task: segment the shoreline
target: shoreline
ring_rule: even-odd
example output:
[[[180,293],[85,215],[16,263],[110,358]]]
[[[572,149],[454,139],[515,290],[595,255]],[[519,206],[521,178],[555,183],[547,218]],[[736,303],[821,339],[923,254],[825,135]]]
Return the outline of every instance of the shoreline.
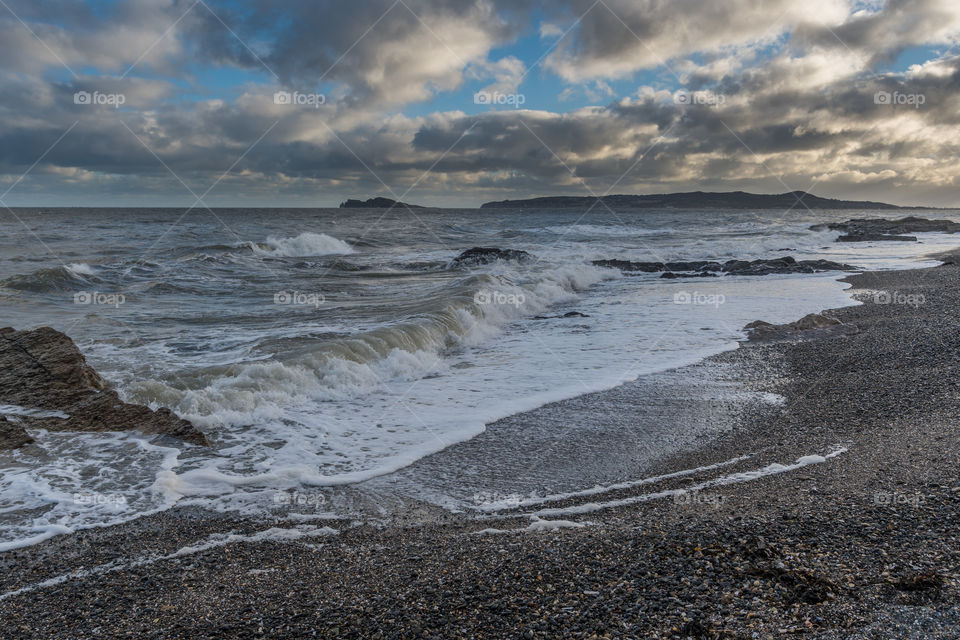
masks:
[[[958,569],[955,528],[960,513],[955,398],[960,322],[953,317],[960,304],[960,267],[951,264],[926,269],[865,273],[845,278],[856,290],[877,289],[924,296],[924,305],[867,303],[824,312],[858,328],[857,334],[815,337],[797,342],[754,342],[707,359],[736,370],[742,383],[759,392],[784,395],[785,404],[755,407],[700,449],[674,455],[650,466],[650,476],[687,473],[475,519],[427,505],[413,505],[393,523],[377,526],[332,520],[292,521],[178,508],[114,527],[85,530],[0,555],[0,593],[32,589],[0,600],[11,637],[88,637],[154,633],[169,637],[255,637],[262,631],[286,638],[315,632],[324,637],[614,637],[772,637],[788,630],[811,637],[873,637],[874,630],[906,637],[948,637],[957,623]],[[718,478],[793,463],[813,454],[825,460],[732,484],[708,484]],[[621,503],[580,514],[569,508],[601,501]],[[89,573],[40,586],[81,568]],[[256,537],[270,528],[301,532]],[[660,499],[629,500],[660,491]],[[130,617],[131,608],[152,614]],[[230,530],[241,538],[217,538]]]

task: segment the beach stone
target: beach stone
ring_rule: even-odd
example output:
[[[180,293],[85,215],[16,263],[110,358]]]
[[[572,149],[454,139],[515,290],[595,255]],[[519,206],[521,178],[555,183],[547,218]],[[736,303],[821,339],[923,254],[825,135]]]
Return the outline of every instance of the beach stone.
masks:
[[[8,404],[48,413],[37,415],[22,415],[17,418],[24,428],[41,428],[53,431],[119,431],[138,430],[144,433],[169,435],[194,444],[208,446],[205,436],[189,422],[180,418],[168,409],[162,408],[155,411],[143,405],[125,403],[100,375],[88,365],[83,355],[68,336],[49,327],[20,331],[8,327],[0,329],[0,404]]]

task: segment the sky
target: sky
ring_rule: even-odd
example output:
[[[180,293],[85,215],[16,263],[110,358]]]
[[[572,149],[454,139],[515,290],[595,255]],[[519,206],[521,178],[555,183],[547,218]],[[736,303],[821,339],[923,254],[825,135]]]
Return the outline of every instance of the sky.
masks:
[[[335,206],[347,198],[387,197],[428,206],[477,206],[485,201],[543,196],[740,190],[767,193],[803,190],[825,197],[878,200],[905,205],[960,206],[960,49],[960,2],[953,0],[452,0],[0,0],[0,204],[8,206]]]

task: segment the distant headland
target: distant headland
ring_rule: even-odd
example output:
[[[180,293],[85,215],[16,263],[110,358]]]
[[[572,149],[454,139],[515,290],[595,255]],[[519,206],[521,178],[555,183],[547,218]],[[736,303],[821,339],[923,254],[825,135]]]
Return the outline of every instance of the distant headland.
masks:
[[[796,191],[779,194],[757,194],[740,191],[728,192],[695,192],[641,195],[575,196],[553,196],[516,200],[506,200],[483,203],[480,208],[571,208],[598,205],[621,208],[736,209],[874,209],[892,210],[903,209],[934,209],[930,207],[903,207],[882,202],[842,200],[819,197],[803,191]]]
[[[405,203],[382,197],[375,197],[364,201],[353,199],[349,199],[339,205],[339,208],[392,208],[394,207],[420,209],[425,208],[423,206]]]

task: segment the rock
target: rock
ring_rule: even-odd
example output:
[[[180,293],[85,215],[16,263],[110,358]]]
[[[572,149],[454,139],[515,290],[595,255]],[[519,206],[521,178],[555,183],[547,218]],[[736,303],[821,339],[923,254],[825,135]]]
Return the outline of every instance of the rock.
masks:
[[[824,260],[797,260],[789,255],[779,258],[748,261],[742,260],[730,260],[724,263],[708,261],[678,262],[635,262],[623,260],[596,260],[591,263],[596,266],[618,269],[627,274],[640,272],[647,273],[662,273],[662,278],[710,277],[722,273],[733,275],[756,276],[773,274],[814,273],[829,271],[859,271],[856,266]]]
[[[26,432],[20,423],[15,423],[0,415],[0,450],[6,450],[15,449],[34,441]]]
[[[857,332],[857,328],[851,325],[845,325],[840,320],[820,314],[809,314],[798,321],[782,325],[776,325],[763,321],[755,321],[745,325],[744,330],[748,331],[750,340],[768,340],[791,339],[802,337],[808,337],[810,332],[816,332],[820,334],[847,334]],[[803,335],[806,331],[808,335]]]
[[[688,273],[665,272],[659,277],[666,279],[688,278],[707,277],[720,277],[715,273],[710,272]]]
[[[799,320],[787,325],[796,330],[806,330],[823,328],[842,324],[840,320],[819,314],[814,313],[805,316]]]
[[[591,316],[575,311],[571,311],[562,315],[552,316],[534,316],[534,320],[553,319],[576,318],[587,318]]]
[[[69,337],[49,327],[42,327],[35,330],[17,331],[11,328],[0,329],[0,404],[16,405],[31,410],[31,414],[17,416],[19,424],[27,428],[41,428],[53,431],[124,431],[136,429],[145,433],[169,435],[199,445],[208,445],[205,436],[190,423],[164,408],[154,411],[145,406],[125,403],[97,372],[87,364],[84,357]]]
[[[494,262],[499,260],[525,262],[532,260],[534,256],[526,251],[509,249],[503,249],[487,247],[474,247],[463,252],[451,261],[451,267],[466,266],[474,266]]]
[[[917,236],[894,235],[866,233],[864,234],[843,235],[837,238],[837,242],[860,242],[883,241],[903,241],[918,242]]]
[[[844,222],[813,225],[811,229],[816,231],[829,230],[842,231],[845,235],[838,238],[837,242],[882,241],[916,241],[916,238],[904,234],[924,232],[957,233],[960,229],[960,223],[942,219],[934,220],[911,216],[896,220],[875,218],[852,219]]]

